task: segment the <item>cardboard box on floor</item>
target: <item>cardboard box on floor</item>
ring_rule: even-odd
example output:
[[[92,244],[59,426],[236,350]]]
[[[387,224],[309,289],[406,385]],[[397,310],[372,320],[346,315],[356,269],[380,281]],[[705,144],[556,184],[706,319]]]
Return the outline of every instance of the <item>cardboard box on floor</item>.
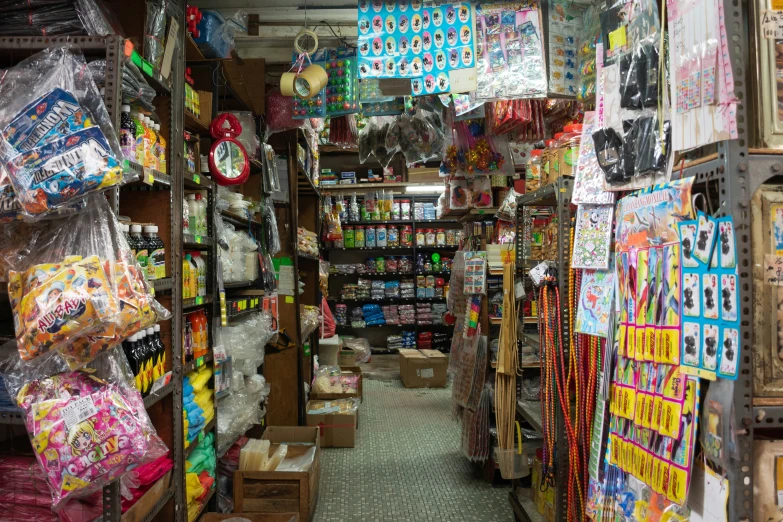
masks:
[[[334,413],[328,414],[314,413],[310,413],[312,401],[307,403],[307,422],[308,426],[315,427],[319,430],[321,447],[330,447],[351,448],[355,447],[356,432],[358,425],[358,411],[355,413]]]
[[[446,355],[435,350],[399,349],[400,378],[406,388],[436,388],[445,387],[447,383],[447,377],[448,359]]]
[[[296,472],[235,471],[234,476],[234,516],[298,514],[298,522],[311,522],[318,499],[320,471],[320,443],[318,429],[311,427],[270,426],[266,429],[262,439],[271,441],[270,454],[274,452],[281,443],[288,443],[287,458],[293,458],[303,455],[312,445],[316,445],[316,455],[309,470]],[[280,519],[273,518],[269,520],[276,522]]]
[[[319,393],[313,390],[310,394],[310,400],[328,400],[348,398],[358,398],[363,402],[363,387],[362,389],[363,373],[361,368],[357,366],[351,367],[341,367],[341,373],[348,375],[358,375],[357,386],[357,392],[353,393]]]

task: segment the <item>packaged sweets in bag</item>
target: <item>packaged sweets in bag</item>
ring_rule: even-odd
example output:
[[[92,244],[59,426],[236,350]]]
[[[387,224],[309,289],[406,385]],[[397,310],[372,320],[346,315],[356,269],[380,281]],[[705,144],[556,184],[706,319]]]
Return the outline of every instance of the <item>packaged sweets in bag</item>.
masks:
[[[91,495],[137,466],[156,459],[168,451],[149,419],[141,396],[132,384],[132,376],[122,349],[115,348],[96,361],[93,369],[70,371],[59,354],[51,353],[33,362],[22,361],[15,353],[12,341],[0,348],[0,352],[5,356],[1,370],[10,394],[23,412],[25,424],[36,457],[44,472],[51,491],[53,508],[57,510],[69,500]]]
[[[134,179],[130,173],[124,179],[119,143],[101,96],[90,74],[85,74],[86,63],[83,56],[66,47],[54,47],[38,53],[7,70],[0,89],[0,164],[5,170],[21,211],[27,217],[37,218],[69,206],[88,195]]]
[[[9,293],[20,357],[27,361],[52,350],[59,350],[73,368],[84,365],[101,353],[136,332],[170,316],[169,312],[154,299],[116,218],[104,196],[93,196],[88,201],[87,208],[80,213],[49,223],[7,225],[10,230],[18,226],[24,233],[6,232],[0,255],[8,271]]]

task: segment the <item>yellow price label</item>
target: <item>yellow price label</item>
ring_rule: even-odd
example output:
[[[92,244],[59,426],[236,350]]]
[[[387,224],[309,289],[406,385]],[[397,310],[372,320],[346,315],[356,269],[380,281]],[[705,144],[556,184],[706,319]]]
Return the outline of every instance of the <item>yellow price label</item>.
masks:
[[[192,179],[193,177],[193,182],[196,184],[200,184],[200,176],[197,174],[193,174]]]
[[[143,176],[142,180],[145,184],[152,185],[153,185],[155,180],[153,171],[149,168],[144,166],[143,171]]]
[[[195,243],[200,244],[202,243],[202,237],[198,235],[197,234],[194,238]]]

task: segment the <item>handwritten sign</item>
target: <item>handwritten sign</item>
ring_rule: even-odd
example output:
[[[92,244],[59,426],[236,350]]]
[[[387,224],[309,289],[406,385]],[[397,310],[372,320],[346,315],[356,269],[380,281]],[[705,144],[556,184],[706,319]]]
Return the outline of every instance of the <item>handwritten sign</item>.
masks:
[[[763,10],[761,16],[760,25],[763,38],[775,39],[779,39],[783,38],[783,11],[779,10]]]
[[[766,285],[777,286],[783,286],[783,256],[779,256],[774,254],[766,254],[764,261],[764,282]]]

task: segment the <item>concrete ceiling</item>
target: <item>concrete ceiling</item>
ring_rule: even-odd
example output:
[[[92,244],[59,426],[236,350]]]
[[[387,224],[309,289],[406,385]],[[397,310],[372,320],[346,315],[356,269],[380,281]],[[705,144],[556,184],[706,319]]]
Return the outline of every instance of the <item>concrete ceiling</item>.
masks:
[[[192,3],[202,9],[214,9],[228,16],[240,8],[249,14],[259,15],[259,35],[236,35],[236,50],[242,58],[264,58],[272,70],[283,68],[284,64],[290,64],[295,36],[305,24],[319,36],[319,47],[336,46],[342,37],[354,46],[357,38],[357,2],[342,0],[322,0],[307,2],[303,0],[196,0]]]

